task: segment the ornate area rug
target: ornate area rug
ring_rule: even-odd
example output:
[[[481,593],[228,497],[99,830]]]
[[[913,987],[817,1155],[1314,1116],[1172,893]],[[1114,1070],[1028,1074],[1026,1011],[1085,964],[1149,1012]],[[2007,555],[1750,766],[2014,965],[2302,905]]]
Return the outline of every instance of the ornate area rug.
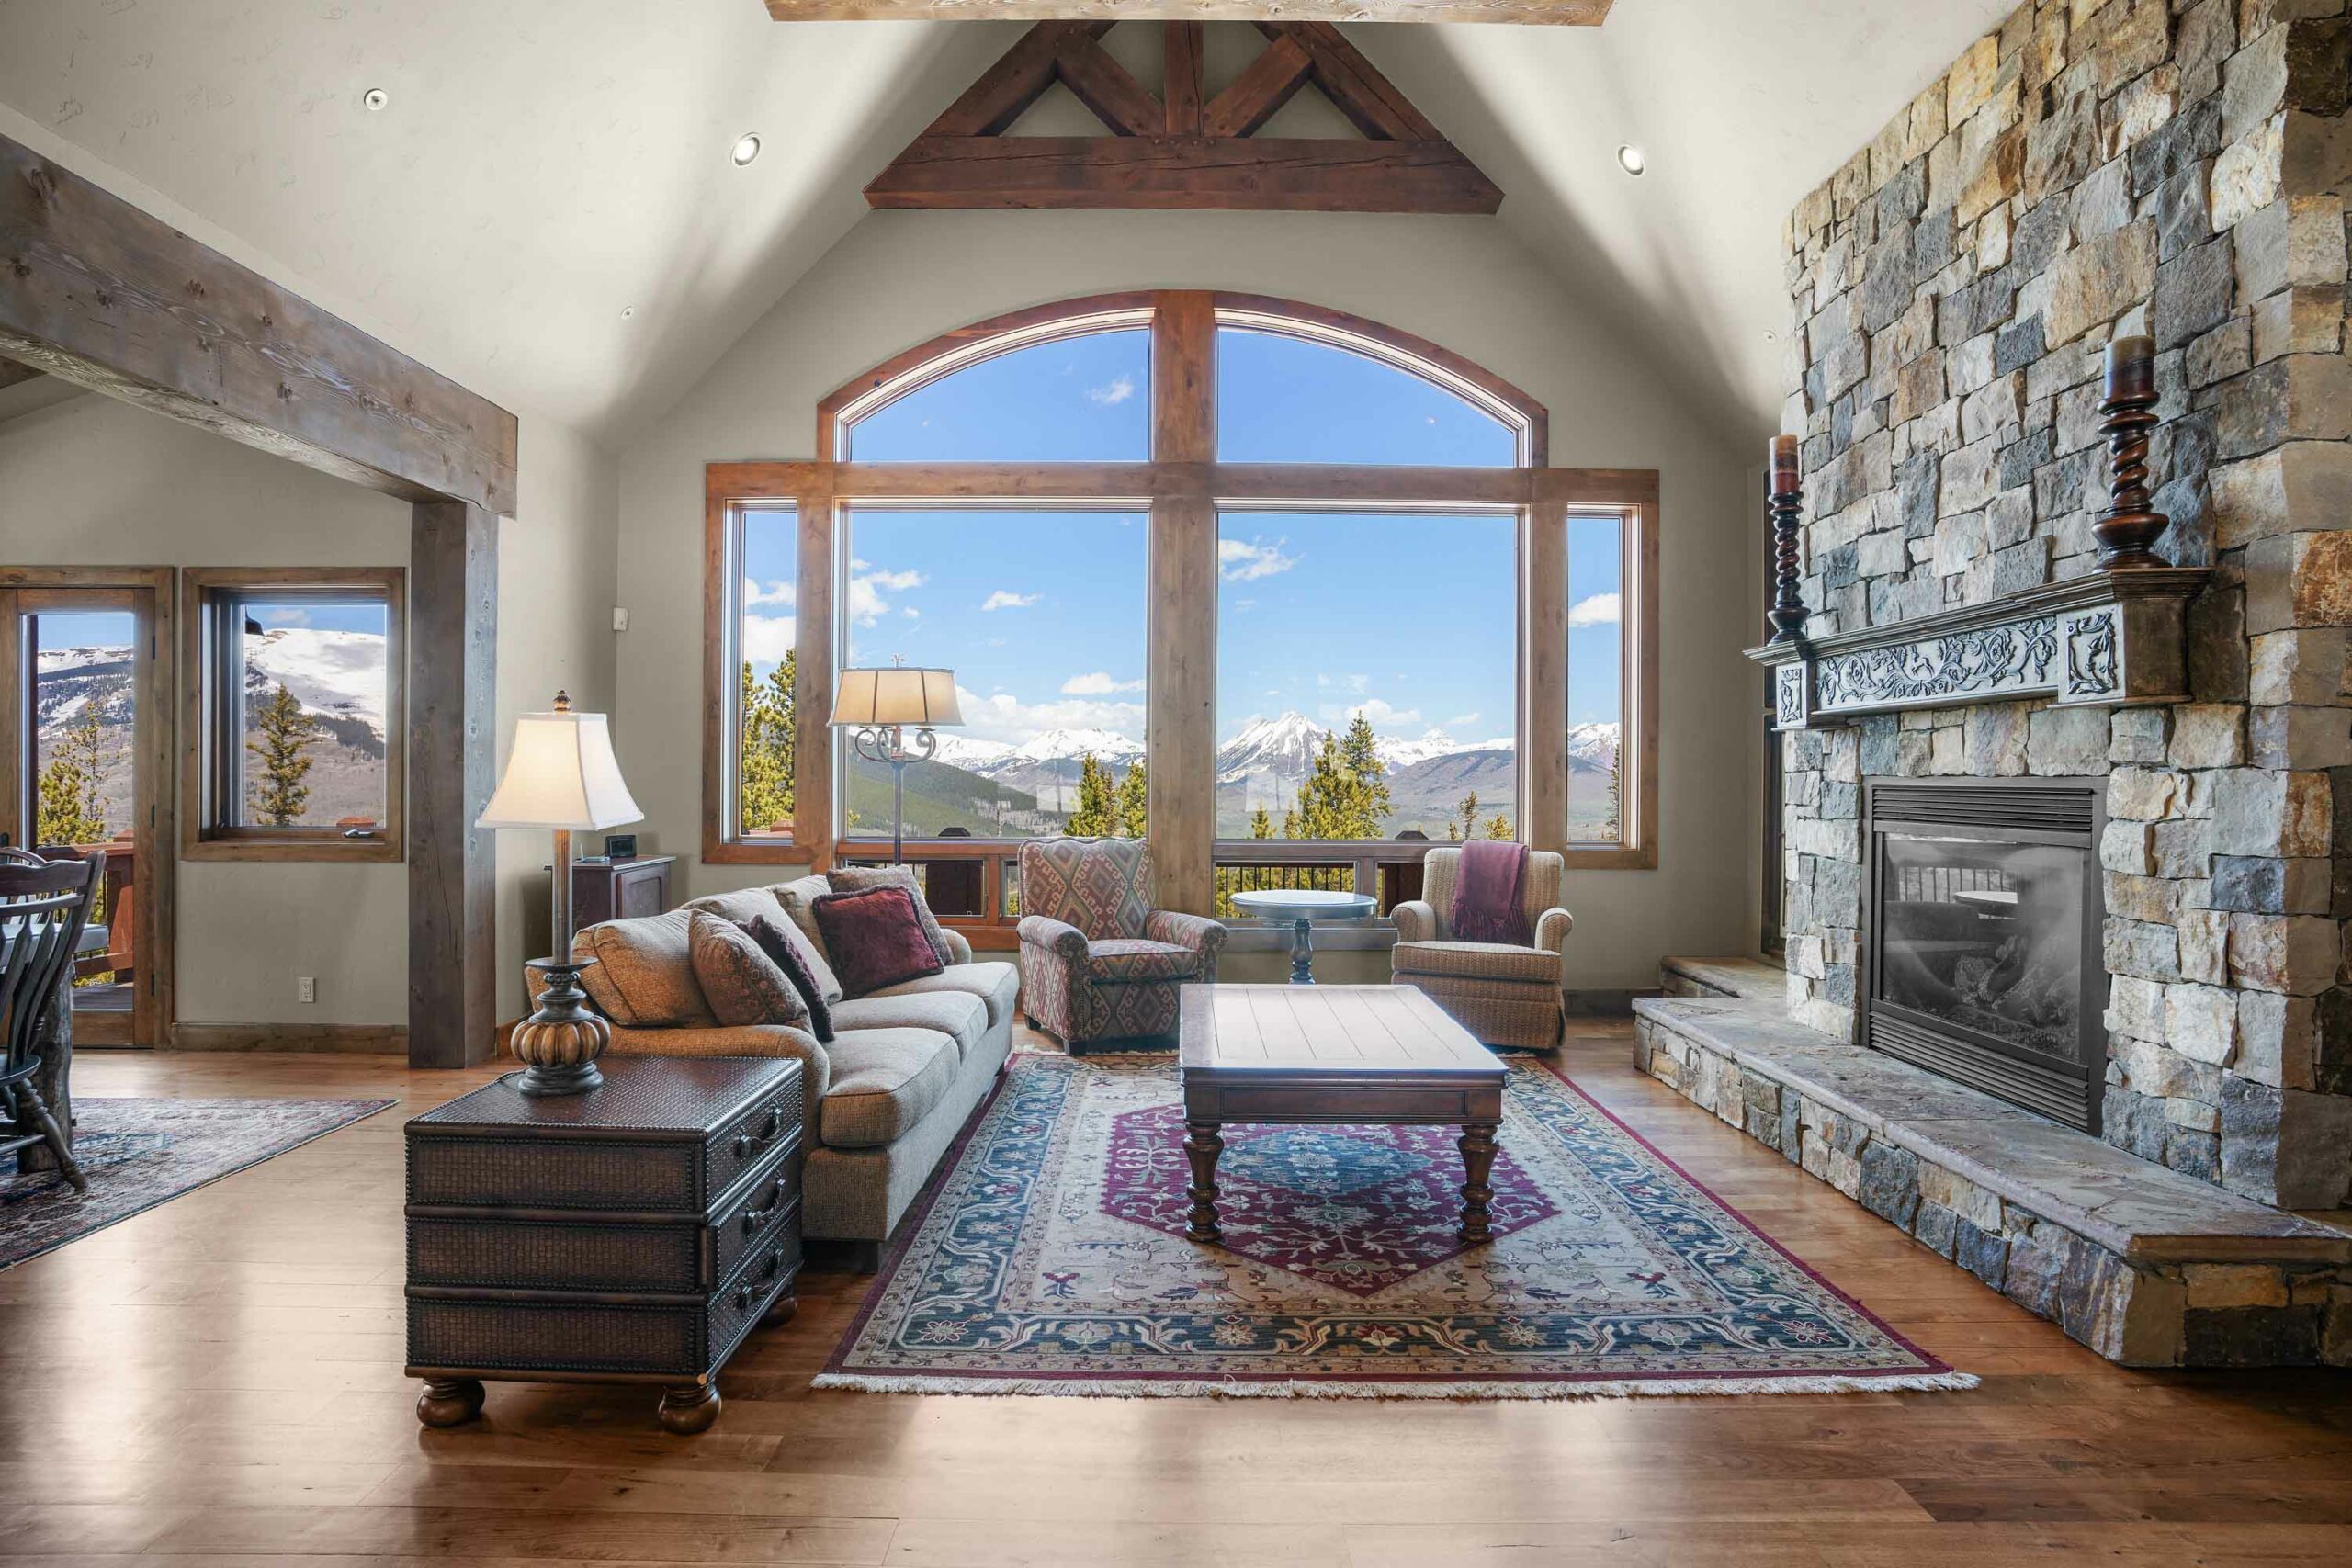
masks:
[[[1223,1246],[1185,1242],[1186,1178],[1175,1062],[1170,1057],[1018,1055],[886,1266],[817,1386],[876,1391],[994,1393],[1520,1398],[1968,1388],[1977,1381],[1921,1350],[1817,1276],[1544,1064],[1513,1059],[1493,1185],[1493,1242],[1467,1247],[1455,1237],[1463,1175],[1451,1128],[1227,1126],[1218,1174]]]
[[[13,1156],[0,1156],[0,1269],[14,1266],[382,1111],[396,1102],[385,1100],[217,1099],[76,1099],[75,1156],[89,1181],[89,1192],[80,1196],[54,1171],[18,1174]]]

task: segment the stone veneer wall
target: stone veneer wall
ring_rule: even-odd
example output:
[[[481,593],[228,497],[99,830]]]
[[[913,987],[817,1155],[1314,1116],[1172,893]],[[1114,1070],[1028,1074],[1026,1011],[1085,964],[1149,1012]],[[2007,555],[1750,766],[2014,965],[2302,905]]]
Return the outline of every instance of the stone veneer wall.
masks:
[[[2346,649],[2352,612],[2352,365],[2346,360],[2346,192],[2352,181],[2352,25],[2346,0],[2033,0],[1974,46],[1794,212],[1786,237],[1794,323],[1784,428],[1802,434],[1810,506],[1805,590],[1814,635],[1900,621],[2093,570],[2092,519],[2106,502],[2098,417],[2101,347],[2113,334],[2146,332],[2157,340],[2162,423],[2153,446],[2170,561],[2215,570],[2191,613],[2190,704],[2112,712],[2013,703],[1909,714],[1786,738],[1785,834],[1791,1003],[1804,1022],[1851,1038],[1861,892],[1860,780],[1871,775],[2104,775],[2110,822],[2102,843],[2110,988],[2106,1137],[2152,1159],[2282,1207],[2330,1207],[2352,1189],[2352,1002],[2342,938],[2352,906],[2352,728]]]

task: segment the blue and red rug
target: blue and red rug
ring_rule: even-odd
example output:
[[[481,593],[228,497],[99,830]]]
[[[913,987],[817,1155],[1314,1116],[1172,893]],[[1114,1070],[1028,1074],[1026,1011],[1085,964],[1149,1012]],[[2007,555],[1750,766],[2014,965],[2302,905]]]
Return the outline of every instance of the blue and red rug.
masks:
[[[1218,1174],[1223,1246],[1184,1241],[1186,1165],[1171,1057],[1018,1055],[889,1261],[818,1385],[874,1391],[1073,1394],[1511,1398],[1967,1388],[1976,1381],[1920,1349],[1809,1269],[1542,1062],[1514,1059],[1495,1171],[1494,1242],[1467,1247],[1455,1237],[1462,1174],[1451,1128],[1228,1126]]]

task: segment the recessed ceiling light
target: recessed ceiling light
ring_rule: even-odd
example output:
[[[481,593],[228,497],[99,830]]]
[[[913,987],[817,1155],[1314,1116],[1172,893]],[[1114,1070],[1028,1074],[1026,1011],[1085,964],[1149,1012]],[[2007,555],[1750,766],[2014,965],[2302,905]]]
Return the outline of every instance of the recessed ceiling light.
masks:
[[[1616,158],[1621,166],[1629,175],[1639,176],[1645,172],[1645,160],[1640,149],[1631,144],[1623,144],[1616,150]]]
[[[379,87],[368,89],[363,95],[363,105],[370,112],[381,111],[388,107],[390,100],[388,91]]]
[[[1763,338],[1765,342],[1770,343],[1777,342],[1777,333],[1770,329],[1763,331]]]
[[[624,306],[619,312],[622,319],[627,320],[633,319],[636,312],[634,306]]]
[[[731,152],[731,162],[739,167],[750,164],[759,154],[762,145],[761,138],[755,133],[745,133],[737,140]]]

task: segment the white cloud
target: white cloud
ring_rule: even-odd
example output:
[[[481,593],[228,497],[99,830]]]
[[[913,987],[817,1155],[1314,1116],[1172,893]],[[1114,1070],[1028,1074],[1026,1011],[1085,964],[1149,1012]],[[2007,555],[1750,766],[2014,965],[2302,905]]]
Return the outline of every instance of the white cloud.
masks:
[[[1221,575],[1228,581],[1257,581],[1286,571],[1297,565],[1297,558],[1283,553],[1287,538],[1279,538],[1270,543],[1259,537],[1247,541],[1221,537],[1218,543],[1218,555]]]
[[[921,610],[910,605],[901,607],[900,614],[906,619],[919,619],[921,615]]]
[[[1089,400],[1102,406],[1114,406],[1134,398],[1136,389],[1132,377],[1121,374],[1105,385],[1088,389],[1085,395]]]
[[[965,719],[964,733],[978,738],[1017,745],[1054,728],[1103,728],[1141,741],[1144,732],[1144,708],[1140,703],[1102,701],[1078,698],[1031,705],[1023,703],[1012,694],[1000,692],[984,697],[959,686],[958,702]]]
[[[1028,607],[1039,602],[1042,597],[1040,593],[1024,594],[999,589],[989,595],[980,607],[983,612],[991,612],[1002,609]]]
[[[780,663],[787,651],[794,648],[797,632],[797,619],[793,616],[747,615],[743,618],[740,640],[740,650],[743,658],[756,664]]]
[[[1338,675],[1319,672],[1317,677],[1317,687],[1323,689],[1341,689],[1359,695],[1366,694],[1369,688],[1369,675],[1363,673],[1351,673]]]
[[[1383,699],[1370,698],[1363,702],[1351,705],[1323,705],[1317,712],[1325,724],[1336,727],[1349,723],[1358,713],[1367,718],[1375,731],[1421,724],[1420,710],[1414,708],[1396,708]]]
[[[1619,623],[1621,619],[1621,593],[1611,592],[1589,596],[1577,602],[1569,611],[1567,624],[1571,628]]]
[[[279,606],[267,608],[263,612],[270,629],[307,626],[312,625],[312,618],[307,610],[295,606]]]
[[[1473,711],[1468,713],[1455,716],[1444,721],[1441,728],[1449,730],[1476,724],[1479,721],[1482,716],[1480,712]]]
[[[1073,676],[1062,683],[1060,691],[1063,694],[1075,696],[1105,695],[1144,690],[1144,680],[1115,681],[1107,672],[1096,671]]]
[[[775,605],[791,608],[797,603],[797,587],[792,581],[780,581],[763,584],[747,576],[742,581],[741,604],[747,609],[766,605]]]
[[[922,572],[912,570],[896,571],[868,570],[854,573],[849,580],[849,615],[860,626],[872,626],[894,607],[884,597],[885,593],[903,592],[922,585],[927,581]],[[854,567],[864,564],[854,562]]]

